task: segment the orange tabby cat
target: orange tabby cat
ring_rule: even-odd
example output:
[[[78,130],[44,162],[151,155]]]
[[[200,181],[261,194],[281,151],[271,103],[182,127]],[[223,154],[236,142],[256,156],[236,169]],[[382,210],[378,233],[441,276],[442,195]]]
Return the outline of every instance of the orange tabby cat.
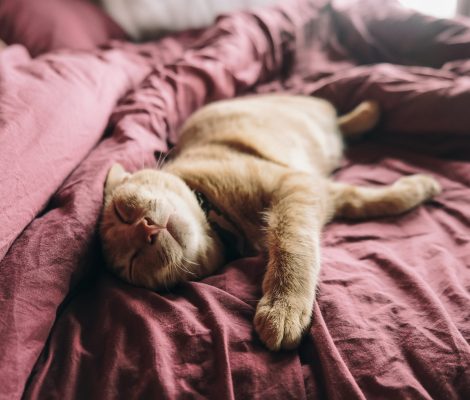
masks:
[[[268,95],[212,103],[196,112],[182,128],[181,138],[172,158],[161,170],[149,169],[130,174],[117,164],[109,172],[105,188],[105,201],[101,233],[105,256],[110,267],[127,282],[153,289],[169,287],[181,281],[199,278],[213,272],[232,257],[262,252],[267,256],[267,268],[263,283],[263,296],[258,304],[254,319],[255,329],[266,346],[273,350],[295,348],[309,326],[320,267],[320,234],[323,226],[335,216],[359,218],[401,214],[440,192],[439,184],[430,176],[416,175],[401,178],[392,185],[379,188],[366,188],[333,182],[327,177],[338,165],[342,155],[343,146],[340,131],[347,136],[359,135],[373,127],[379,118],[378,106],[372,102],[364,102],[350,114],[337,119],[335,110],[328,102],[315,98],[281,95]]]

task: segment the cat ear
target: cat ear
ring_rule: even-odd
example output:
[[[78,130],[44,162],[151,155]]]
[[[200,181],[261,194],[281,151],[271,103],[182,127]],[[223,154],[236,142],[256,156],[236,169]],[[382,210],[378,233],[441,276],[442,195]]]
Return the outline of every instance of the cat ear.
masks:
[[[107,176],[105,186],[105,197],[109,196],[116,187],[126,179],[130,175],[119,163],[115,163],[110,169]]]

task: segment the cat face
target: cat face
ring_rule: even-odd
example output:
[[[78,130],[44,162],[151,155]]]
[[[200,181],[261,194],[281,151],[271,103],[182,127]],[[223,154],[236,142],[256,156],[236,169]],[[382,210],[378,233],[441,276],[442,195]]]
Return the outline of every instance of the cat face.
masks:
[[[109,267],[125,280],[133,284],[153,289],[168,288],[179,282],[200,277],[210,273],[222,263],[220,243],[215,237],[197,200],[195,195],[181,179],[174,175],[158,170],[143,170],[130,175],[120,165],[115,164],[108,174],[105,189],[105,203],[100,231],[106,260]]]

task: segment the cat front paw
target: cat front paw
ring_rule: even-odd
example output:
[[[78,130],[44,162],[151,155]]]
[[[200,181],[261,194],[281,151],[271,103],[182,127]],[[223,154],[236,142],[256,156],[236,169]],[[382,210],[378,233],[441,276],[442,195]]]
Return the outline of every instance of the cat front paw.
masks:
[[[292,349],[297,347],[310,324],[312,311],[312,305],[309,301],[299,305],[298,299],[292,302],[287,299],[273,300],[268,296],[264,296],[258,304],[254,319],[254,326],[262,342],[271,350],[276,351],[282,349]]]

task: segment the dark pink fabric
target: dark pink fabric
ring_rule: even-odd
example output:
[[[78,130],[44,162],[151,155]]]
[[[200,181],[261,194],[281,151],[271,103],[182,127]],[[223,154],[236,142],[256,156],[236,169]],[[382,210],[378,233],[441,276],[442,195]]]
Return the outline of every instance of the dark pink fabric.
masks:
[[[1,128],[0,145],[2,156],[0,160],[0,169],[6,173],[2,174],[0,195],[1,203],[7,205],[1,213],[0,260],[4,256],[12,242],[21,231],[46,204],[50,196],[97,142],[107,124],[108,116],[119,99],[150,70],[140,59],[127,57],[118,51],[111,51],[97,55],[89,54],[51,54],[32,61],[21,46],[11,46],[0,53]]]
[[[242,13],[220,19],[215,26],[190,37],[184,35],[145,45],[113,43],[114,50],[90,53],[60,53],[32,61],[3,60],[1,80],[20,70],[37,79],[34,93],[49,93],[49,97],[33,97],[26,111],[14,100],[0,103],[0,115],[9,110],[12,129],[28,115],[47,122],[47,129],[36,123],[14,131],[11,152],[19,155],[8,163],[21,167],[35,166],[34,174],[23,174],[24,187],[40,187],[43,198],[57,189],[45,210],[16,238],[0,265],[0,398],[17,398],[206,398],[457,399],[470,397],[470,293],[470,236],[470,160],[468,94],[470,47],[470,27],[464,22],[439,21],[397,8],[394,2],[363,0],[352,2],[300,1],[254,14]],[[206,102],[242,94],[280,90],[326,97],[344,112],[366,98],[377,99],[385,111],[381,126],[366,141],[351,146],[336,179],[363,184],[387,184],[404,174],[423,172],[435,175],[445,190],[436,200],[401,217],[372,220],[354,224],[338,221],[327,227],[323,239],[323,268],[312,328],[298,350],[273,354],[262,347],[251,326],[265,263],[260,258],[240,259],[203,281],[184,284],[169,293],[156,293],[124,284],[104,271],[96,230],[106,172],[113,161],[120,161],[132,170],[155,163],[154,153],[177,141],[177,130],[188,114]],[[67,140],[58,140],[32,164],[22,157],[28,138],[57,137],[56,123],[72,119]],[[67,64],[75,73],[61,74],[68,96],[33,70],[55,75],[57,62]],[[91,151],[108,116],[112,119],[110,132]],[[113,108],[110,104],[131,85],[129,79],[140,83]],[[51,165],[46,159],[63,153],[65,160]],[[83,80],[82,62],[98,66],[86,70],[89,78]],[[31,218],[42,205],[32,196]],[[12,79],[10,94],[25,83]],[[71,173],[60,187],[53,178]],[[408,41],[403,40],[404,32],[416,32]],[[105,107],[98,99],[104,86]],[[79,123],[72,116],[84,109]],[[29,150],[40,149],[40,139]],[[34,186],[40,177],[45,184]],[[13,186],[11,196],[20,192]],[[7,136],[1,127],[0,139]],[[62,101],[70,95],[75,101]]]
[[[92,49],[107,42],[111,39],[124,39],[126,35],[122,29],[100,9],[87,0],[0,0],[0,38],[8,44],[23,44],[33,56],[52,50],[67,48],[72,49]]]

